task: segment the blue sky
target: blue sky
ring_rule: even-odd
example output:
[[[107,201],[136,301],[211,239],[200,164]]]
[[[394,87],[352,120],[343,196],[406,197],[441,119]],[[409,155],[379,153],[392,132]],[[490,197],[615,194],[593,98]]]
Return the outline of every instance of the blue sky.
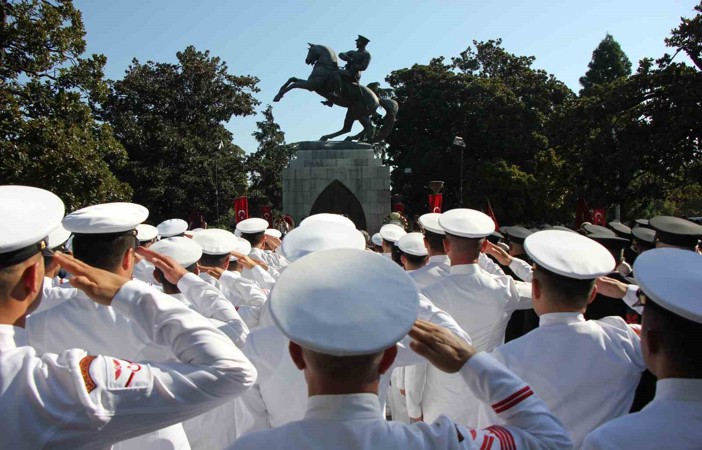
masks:
[[[337,107],[331,109],[320,104],[321,97],[306,91],[292,91],[279,103],[271,103],[280,86],[291,76],[306,78],[311,70],[304,63],[308,42],[327,45],[339,52],[353,49],[356,34],[363,34],[371,40],[368,48],[373,58],[369,68],[363,73],[362,82],[381,81],[393,70],[426,63],[433,57],[458,55],[474,40],[503,39],[503,46],[513,54],[536,56],[535,67],[547,70],[574,90],[579,90],[578,78],[584,74],[594,48],[609,32],[620,44],[635,66],[642,57],[658,57],[666,51],[663,40],[679,22],[681,16],[692,17],[695,0],[599,0],[577,1],[516,0],[512,1],[468,0],[407,1],[387,0],[345,2],[329,0],[324,1],[262,0],[247,1],[209,0],[192,1],[172,0],[76,0],[75,5],[82,11],[87,33],[88,53],[104,53],[108,58],[106,74],[109,79],[121,79],[133,57],[143,61],[174,62],[176,52],[190,45],[220,57],[227,63],[230,73],[256,75],[260,80],[260,111],[269,103],[274,104],[274,114],[289,142],[315,140],[341,128],[345,111]],[[259,116],[234,117],[227,126],[234,133],[234,142],[249,152],[256,150],[256,141],[251,136]],[[354,132],[361,129],[357,123]]]

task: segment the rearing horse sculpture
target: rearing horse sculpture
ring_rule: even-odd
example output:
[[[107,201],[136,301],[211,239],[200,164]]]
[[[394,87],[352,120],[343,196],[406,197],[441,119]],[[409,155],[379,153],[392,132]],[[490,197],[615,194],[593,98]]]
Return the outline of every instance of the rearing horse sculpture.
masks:
[[[361,133],[345,139],[362,141],[372,143],[381,141],[388,136],[394,124],[397,112],[397,103],[386,99],[380,100],[372,90],[365,86],[349,82],[340,76],[337,55],[333,50],[325,46],[313,44],[309,44],[309,50],[305,63],[313,65],[313,69],[307,80],[292,77],[283,85],[274,99],[275,103],[280,101],[285,93],[293,89],[305,89],[316,92],[334,104],[348,109],[346,115],[343,128],[338,132],[323,136],[319,139],[325,141],[350,132],[355,120],[359,121],[363,127]],[[387,112],[380,132],[374,135],[370,118],[380,105]]]

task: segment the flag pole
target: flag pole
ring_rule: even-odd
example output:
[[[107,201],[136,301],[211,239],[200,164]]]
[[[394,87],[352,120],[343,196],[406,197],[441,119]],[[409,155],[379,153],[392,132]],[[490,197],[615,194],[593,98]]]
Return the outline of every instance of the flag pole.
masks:
[[[219,154],[223,147],[223,143],[224,142],[220,141],[215,157],[215,185],[216,205],[217,227],[221,226],[220,222],[219,203],[219,198],[218,167],[218,162]]]

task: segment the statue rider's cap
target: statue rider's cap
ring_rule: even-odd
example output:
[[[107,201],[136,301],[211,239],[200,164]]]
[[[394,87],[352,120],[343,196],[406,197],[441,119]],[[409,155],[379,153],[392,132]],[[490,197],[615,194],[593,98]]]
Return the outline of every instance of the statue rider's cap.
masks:
[[[367,38],[359,34],[357,40],[362,42],[366,44],[370,42],[371,41]]]

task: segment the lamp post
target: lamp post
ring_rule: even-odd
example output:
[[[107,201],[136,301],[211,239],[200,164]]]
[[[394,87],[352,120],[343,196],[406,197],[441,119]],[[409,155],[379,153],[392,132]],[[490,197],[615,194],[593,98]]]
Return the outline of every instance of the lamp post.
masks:
[[[464,162],[464,149],[466,145],[462,137],[455,136],[453,142],[453,146],[458,147],[460,152],[460,171],[459,202],[459,207],[463,207],[463,184],[464,168],[463,170]]]

